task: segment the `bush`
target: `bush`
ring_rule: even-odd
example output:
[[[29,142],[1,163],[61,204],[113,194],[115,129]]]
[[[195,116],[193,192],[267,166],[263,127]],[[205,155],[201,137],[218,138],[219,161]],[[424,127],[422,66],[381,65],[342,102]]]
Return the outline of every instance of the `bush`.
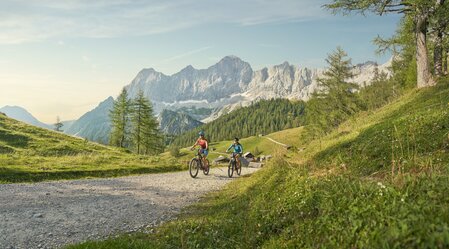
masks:
[[[258,147],[255,147],[254,152],[253,150],[253,155],[256,156],[257,156],[262,152],[260,152]]]
[[[171,156],[175,157],[179,157],[180,155],[180,148],[177,146],[171,146],[169,150]]]

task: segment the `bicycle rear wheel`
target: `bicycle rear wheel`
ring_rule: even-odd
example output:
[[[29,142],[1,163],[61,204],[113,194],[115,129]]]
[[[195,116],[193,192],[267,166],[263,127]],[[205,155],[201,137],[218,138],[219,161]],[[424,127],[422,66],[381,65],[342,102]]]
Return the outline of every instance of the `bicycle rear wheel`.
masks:
[[[237,170],[236,168],[237,175],[241,176],[239,175],[241,175],[242,167],[241,162],[239,166],[236,162],[236,166]]]
[[[191,160],[189,166],[189,172],[191,177],[194,178],[198,175],[199,169],[199,165],[198,165],[199,163],[197,159],[195,158]]]
[[[203,171],[204,175],[208,175],[210,171],[210,164],[208,159],[205,159],[205,160],[207,164],[208,165],[203,165]]]

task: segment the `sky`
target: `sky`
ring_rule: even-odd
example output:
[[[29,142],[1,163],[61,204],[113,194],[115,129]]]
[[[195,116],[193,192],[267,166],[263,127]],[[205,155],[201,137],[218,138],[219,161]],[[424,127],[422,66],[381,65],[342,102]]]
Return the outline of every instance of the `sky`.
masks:
[[[57,115],[63,120],[77,119],[109,96],[115,97],[123,86],[128,85],[141,69],[150,67],[167,75],[175,73],[190,64],[197,69],[210,67],[226,55],[234,55],[250,63],[255,70],[287,61],[298,66],[317,68],[325,67],[325,57],[339,45],[346,50],[355,64],[371,60],[383,63],[389,59],[389,55],[377,56],[372,41],[377,35],[388,37],[393,34],[400,19],[399,15],[375,16],[349,16],[333,15],[322,7],[328,0],[229,0],[225,1],[211,0],[35,0],[1,0],[0,5],[0,107],[7,105],[17,105],[25,108],[41,121],[54,124]]]

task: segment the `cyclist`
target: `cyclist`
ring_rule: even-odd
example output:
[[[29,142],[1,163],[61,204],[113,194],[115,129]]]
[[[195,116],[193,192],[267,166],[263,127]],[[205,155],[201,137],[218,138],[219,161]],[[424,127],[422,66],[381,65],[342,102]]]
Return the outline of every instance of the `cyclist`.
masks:
[[[199,153],[201,154],[203,162],[203,165],[205,165],[205,167],[209,167],[206,158],[208,155],[208,141],[205,137],[205,135],[204,131],[200,131],[198,135],[199,135],[199,137],[195,143],[191,148],[191,150],[194,150],[196,146],[200,146],[200,148]]]
[[[243,151],[243,147],[239,142],[239,138],[235,137],[233,144],[225,151],[228,152],[232,149],[234,150],[232,154],[236,159],[237,163],[237,165],[240,169],[241,164],[240,162],[240,158],[242,155]]]

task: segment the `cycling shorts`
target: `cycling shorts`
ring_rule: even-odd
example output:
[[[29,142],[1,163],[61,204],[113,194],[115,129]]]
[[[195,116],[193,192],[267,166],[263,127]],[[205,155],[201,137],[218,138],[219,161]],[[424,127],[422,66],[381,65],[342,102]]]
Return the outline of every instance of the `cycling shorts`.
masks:
[[[208,150],[206,149],[200,149],[200,153],[205,156],[209,155],[208,154]]]

